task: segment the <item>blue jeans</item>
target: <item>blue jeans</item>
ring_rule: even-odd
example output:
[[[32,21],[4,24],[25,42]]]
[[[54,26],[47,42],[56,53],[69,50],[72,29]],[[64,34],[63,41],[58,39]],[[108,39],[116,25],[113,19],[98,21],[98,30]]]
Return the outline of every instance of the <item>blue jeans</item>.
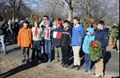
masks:
[[[52,57],[51,50],[51,41],[49,40],[45,40],[45,52],[48,56],[48,58],[50,61]]]
[[[85,66],[86,71],[90,71],[91,69],[91,62],[89,54],[85,54],[84,56]]]
[[[2,45],[2,51],[5,51],[5,46],[4,39],[5,41],[4,36],[5,35],[0,35],[0,41]]]
[[[41,41],[33,41],[33,45],[32,56],[31,58],[33,59],[37,58],[35,59],[40,60],[41,54]]]
[[[11,32],[9,31],[8,30],[8,34],[7,38],[8,42],[11,42],[12,41],[12,37],[13,37]]]

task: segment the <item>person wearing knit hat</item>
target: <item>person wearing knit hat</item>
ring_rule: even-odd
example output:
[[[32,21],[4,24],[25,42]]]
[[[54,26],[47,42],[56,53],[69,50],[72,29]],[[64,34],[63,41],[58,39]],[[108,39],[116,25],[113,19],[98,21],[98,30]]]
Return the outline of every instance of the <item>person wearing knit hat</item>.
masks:
[[[62,22],[61,18],[58,18],[56,22],[57,27],[58,26],[62,26]]]
[[[56,26],[52,33],[53,33],[52,38],[52,43],[54,47],[55,52],[54,50],[55,54],[54,52],[55,56],[54,54],[55,58],[54,62],[57,63],[55,62],[60,62],[60,64],[63,64],[63,60],[62,51],[61,40],[62,42],[62,29],[63,31],[62,26],[62,20],[61,19],[57,19],[56,22]]]

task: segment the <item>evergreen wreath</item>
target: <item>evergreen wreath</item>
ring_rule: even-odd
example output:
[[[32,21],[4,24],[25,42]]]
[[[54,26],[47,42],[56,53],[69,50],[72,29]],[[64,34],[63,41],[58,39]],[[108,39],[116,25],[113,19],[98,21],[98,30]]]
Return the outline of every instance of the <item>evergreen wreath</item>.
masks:
[[[99,41],[92,41],[90,45],[89,52],[90,50],[90,59],[93,61],[98,61],[102,56],[102,51],[101,42]]]

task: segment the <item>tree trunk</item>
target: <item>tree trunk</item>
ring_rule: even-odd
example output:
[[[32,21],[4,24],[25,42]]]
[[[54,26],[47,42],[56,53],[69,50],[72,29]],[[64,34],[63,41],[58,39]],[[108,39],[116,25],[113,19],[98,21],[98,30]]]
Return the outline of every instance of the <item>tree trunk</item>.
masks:
[[[72,8],[68,8],[68,20],[71,21],[73,17],[73,9]]]

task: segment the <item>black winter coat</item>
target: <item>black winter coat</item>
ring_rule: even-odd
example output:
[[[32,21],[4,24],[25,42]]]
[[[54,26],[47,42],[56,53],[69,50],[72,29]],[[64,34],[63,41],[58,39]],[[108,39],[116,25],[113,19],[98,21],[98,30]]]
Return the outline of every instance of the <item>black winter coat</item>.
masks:
[[[62,47],[66,47],[70,46],[71,40],[71,29],[69,28],[65,29],[63,29],[62,34],[62,39],[61,43]]]

